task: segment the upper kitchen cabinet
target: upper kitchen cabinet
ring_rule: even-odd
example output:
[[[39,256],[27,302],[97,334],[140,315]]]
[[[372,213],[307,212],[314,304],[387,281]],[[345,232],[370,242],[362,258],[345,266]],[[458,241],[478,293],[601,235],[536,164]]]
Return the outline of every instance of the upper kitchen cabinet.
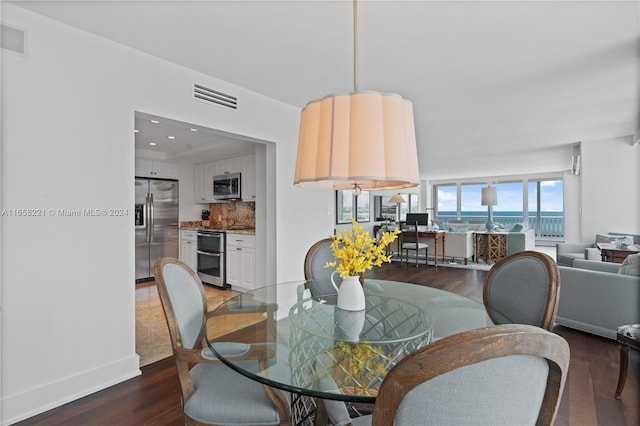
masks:
[[[215,200],[213,196],[213,176],[234,173],[241,173],[241,192],[243,201],[255,201],[256,191],[255,154],[250,154],[243,156],[220,160],[208,163],[199,164],[195,166],[195,200],[199,203],[204,203],[221,202],[221,200]]]
[[[135,172],[136,176],[141,177],[159,178],[178,179],[179,175],[179,165],[176,163],[161,161],[137,158],[135,160]]]
[[[194,169],[195,171],[195,180],[194,184],[195,192],[195,196],[194,200],[199,203],[207,203],[214,202],[213,195],[213,176],[216,175],[216,165],[214,161],[213,163],[207,163],[195,165]]]
[[[255,155],[251,154],[242,157],[243,163],[241,181],[242,189],[241,187],[242,201],[255,201],[256,197],[256,172]]]
[[[227,159],[215,161],[215,174],[220,175],[233,173],[242,172],[243,164],[243,157],[236,157]]]

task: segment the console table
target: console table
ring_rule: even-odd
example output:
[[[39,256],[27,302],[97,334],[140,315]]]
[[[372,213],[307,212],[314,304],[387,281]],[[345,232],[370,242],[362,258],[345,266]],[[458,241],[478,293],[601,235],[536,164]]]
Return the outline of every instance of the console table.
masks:
[[[485,263],[494,263],[507,256],[508,237],[508,233],[504,232],[475,232],[475,250],[476,262],[480,259],[484,260]]]
[[[640,252],[640,247],[637,245],[630,245],[624,248],[619,247],[617,244],[611,243],[597,243],[597,247],[600,249],[602,260],[603,262],[622,263],[630,254],[634,254]]]

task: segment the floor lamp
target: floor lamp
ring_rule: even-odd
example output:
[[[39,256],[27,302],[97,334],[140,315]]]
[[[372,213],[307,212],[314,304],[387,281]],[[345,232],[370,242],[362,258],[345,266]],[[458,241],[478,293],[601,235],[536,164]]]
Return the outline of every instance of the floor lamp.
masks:
[[[492,207],[497,204],[497,191],[495,187],[487,186],[489,187],[482,188],[481,201],[482,206],[488,206],[488,220],[486,224],[487,232],[494,232],[494,225],[493,220]]]
[[[399,193],[398,193],[394,195],[389,199],[390,204],[391,203],[396,203],[397,205],[397,213],[396,218],[397,216],[397,222],[400,222],[400,204],[402,203],[406,203],[406,201],[403,196]]]

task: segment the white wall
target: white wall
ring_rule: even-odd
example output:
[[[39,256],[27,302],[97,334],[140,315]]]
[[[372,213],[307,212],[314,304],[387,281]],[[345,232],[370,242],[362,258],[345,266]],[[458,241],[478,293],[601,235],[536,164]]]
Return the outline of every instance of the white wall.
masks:
[[[593,242],[596,233],[621,232],[640,234],[640,145],[632,146],[631,136],[614,139],[582,142],[581,202],[582,218],[581,242]]]
[[[1,263],[2,267],[2,384],[2,424],[9,424],[139,374],[138,358],[135,352],[134,238],[132,218],[134,162],[134,111],[141,111],[277,143],[270,167],[276,166],[273,211],[266,213],[277,227],[268,232],[275,237],[268,242],[277,257],[277,280],[301,278],[304,255],[311,242],[324,236],[332,223],[323,212],[332,199],[330,193],[292,187],[299,109],[85,33],[3,2],[2,21],[28,30],[28,57],[2,53],[2,178],[1,207],[5,209],[36,208],[49,209],[120,208],[129,210],[129,217],[58,217],[47,213],[44,217],[2,217]],[[191,100],[191,87],[194,80],[238,96],[240,106],[237,112]]]

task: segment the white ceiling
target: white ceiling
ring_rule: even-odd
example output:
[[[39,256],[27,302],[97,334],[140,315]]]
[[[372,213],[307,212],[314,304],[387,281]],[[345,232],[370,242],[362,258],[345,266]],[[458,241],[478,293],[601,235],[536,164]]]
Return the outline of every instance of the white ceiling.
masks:
[[[572,143],[630,136],[640,128],[640,3],[636,1],[466,1],[358,1],[359,89],[398,93],[413,102],[421,174],[427,178],[460,177],[486,172],[492,163],[531,156],[564,155]],[[352,9],[351,1],[258,1],[19,1],[15,3],[44,15],[299,107],[318,97],[353,90]]]

